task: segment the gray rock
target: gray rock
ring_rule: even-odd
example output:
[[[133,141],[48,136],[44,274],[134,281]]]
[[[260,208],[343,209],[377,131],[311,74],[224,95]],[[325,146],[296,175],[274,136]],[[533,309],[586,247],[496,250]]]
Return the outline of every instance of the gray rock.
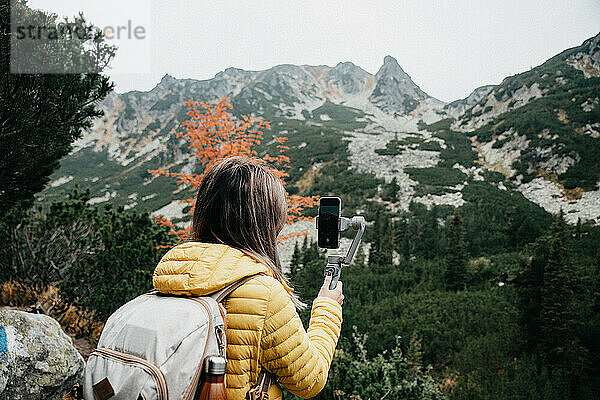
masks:
[[[467,109],[473,106],[490,94],[490,93],[497,85],[486,85],[477,88],[467,97],[463,99],[457,100],[445,105],[444,108],[448,115],[456,119],[460,117]]]
[[[376,81],[376,85],[374,90],[370,97],[371,102],[384,111],[401,115],[409,113],[416,108],[420,101],[430,97],[429,95],[424,92],[414,83],[409,75],[401,68],[396,59],[387,55],[384,59],[384,63],[375,76]]]
[[[600,75],[600,33],[594,37],[589,39],[584,42],[583,47],[588,51],[580,52],[570,57],[566,62],[575,68],[581,70],[586,78],[599,77]]]
[[[0,398],[13,400],[28,399],[61,399],[63,394],[69,391],[74,384],[82,381],[85,363],[82,357],[73,345],[71,338],[63,332],[58,322],[49,316],[34,314],[13,310],[0,310]]]

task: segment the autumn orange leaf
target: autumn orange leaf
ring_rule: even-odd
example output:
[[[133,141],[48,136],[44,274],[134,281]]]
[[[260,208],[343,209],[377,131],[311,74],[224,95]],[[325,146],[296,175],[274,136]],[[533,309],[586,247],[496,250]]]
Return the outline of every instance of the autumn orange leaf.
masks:
[[[243,156],[253,159],[266,167],[285,184],[289,174],[285,171],[290,168],[290,158],[283,153],[290,148],[285,145],[288,137],[280,137],[273,139],[276,144],[277,154],[273,155],[266,154],[260,158],[255,148],[263,141],[264,129],[270,129],[270,122],[252,116],[242,115],[237,119],[230,111],[233,107],[228,97],[223,97],[215,104],[190,100],[184,102],[187,112],[188,119],[181,124],[182,131],[170,131],[178,138],[185,138],[189,144],[189,148],[202,165],[202,172],[197,174],[188,174],[160,169],[148,171],[153,175],[171,177],[177,180],[178,184],[198,188],[207,172],[222,159],[233,156]],[[318,202],[318,196],[307,197],[298,195],[288,195],[288,216],[287,220],[289,224],[309,218],[302,215],[303,210],[315,206]],[[164,217],[158,216],[156,222],[171,229],[171,234],[177,235],[181,241],[189,234],[190,228],[180,229],[171,221]],[[190,218],[193,213],[195,198],[174,201],[190,203]],[[306,231],[282,236],[281,240],[306,234]]]

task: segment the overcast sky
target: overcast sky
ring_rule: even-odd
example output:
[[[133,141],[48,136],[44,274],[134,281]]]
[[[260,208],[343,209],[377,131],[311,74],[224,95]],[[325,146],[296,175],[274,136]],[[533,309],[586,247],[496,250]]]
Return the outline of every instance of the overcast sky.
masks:
[[[151,90],[167,72],[177,78],[209,79],[222,70],[231,66],[248,70],[262,70],[283,63],[335,66],[338,62],[350,61],[371,73],[376,73],[387,54],[395,57],[403,68],[424,91],[440,100],[449,101],[465,97],[476,87],[487,84],[499,84],[504,77],[525,71],[567,48],[579,45],[586,39],[600,33],[600,0],[504,0],[463,0],[429,1],[425,0],[359,1],[348,0],[288,1],[114,0],[29,0],[29,6],[71,16],[80,11],[101,28],[124,26],[131,20],[133,28],[143,26],[144,39],[113,39],[119,49],[110,74],[119,93],[134,90]]]

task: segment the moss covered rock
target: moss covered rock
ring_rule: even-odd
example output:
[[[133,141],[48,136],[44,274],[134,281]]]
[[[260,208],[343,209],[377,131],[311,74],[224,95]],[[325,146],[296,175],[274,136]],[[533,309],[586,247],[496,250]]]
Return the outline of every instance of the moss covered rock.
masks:
[[[58,322],[52,318],[44,315],[34,314],[13,310],[0,310],[0,399],[59,399],[77,382],[82,381],[85,363],[82,357],[73,345],[71,338],[63,332]]]

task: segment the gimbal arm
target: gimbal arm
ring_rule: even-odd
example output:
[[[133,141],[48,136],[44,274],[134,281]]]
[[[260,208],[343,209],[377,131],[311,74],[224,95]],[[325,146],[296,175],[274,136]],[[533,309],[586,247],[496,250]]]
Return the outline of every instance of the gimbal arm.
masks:
[[[327,257],[327,264],[325,268],[325,275],[330,275],[332,278],[329,288],[331,290],[335,289],[336,286],[341,274],[341,270],[342,266],[350,264],[355,254],[365,229],[365,218],[361,216],[354,216],[352,219],[341,217],[338,228],[340,232],[345,231],[351,227],[358,231],[345,257],[333,255]]]

